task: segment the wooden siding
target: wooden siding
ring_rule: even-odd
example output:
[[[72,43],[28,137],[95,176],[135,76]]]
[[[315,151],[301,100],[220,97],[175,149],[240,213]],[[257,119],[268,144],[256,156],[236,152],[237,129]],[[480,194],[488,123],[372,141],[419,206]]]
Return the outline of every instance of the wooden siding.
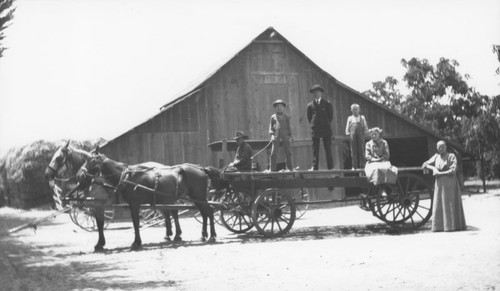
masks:
[[[292,151],[294,165],[304,169],[309,168],[312,160],[312,145],[309,126],[306,114],[306,106],[313,99],[308,89],[314,84],[321,84],[325,90],[324,97],[332,103],[334,108],[332,127],[335,139],[332,146],[335,168],[342,168],[347,151],[345,129],[347,117],[351,114],[350,105],[357,102],[360,106],[362,114],[366,116],[369,127],[379,126],[384,129],[384,138],[427,138],[429,134],[420,128],[340,83],[319,68],[285,40],[278,38],[271,39],[264,33],[223,66],[192,93],[172,103],[154,117],[110,142],[103,149],[113,159],[132,164],[148,161],[154,161],[169,165],[187,162],[218,167],[221,159],[227,164],[234,156],[234,152],[229,154],[211,152],[206,144],[227,138],[231,139],[237,130],[243,130],[254,140],[269,140],[268,128],[270,117],[274,112],[273,101],[280,98],[287,102],[286,112],[291,115],[292,134],[295,140]],[[264,153],[254,160],[259,163],[262,170],[266,168],[268,153]],[[326,168],[323,148],[320,147],[320,168]],[[421,149],[427,155],[431,146],[428,138],[428,147]],[[398,155],[403,149],[395,149]]]

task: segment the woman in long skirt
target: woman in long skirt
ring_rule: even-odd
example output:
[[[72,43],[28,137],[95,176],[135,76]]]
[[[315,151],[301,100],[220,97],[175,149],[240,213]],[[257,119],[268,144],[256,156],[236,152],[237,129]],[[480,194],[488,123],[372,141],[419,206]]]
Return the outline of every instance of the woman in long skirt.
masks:
[[[456,156],[452,153],[447,153],[446,143],[440,140],[437,144],[437,153],[422,165],[424,167],[432,170],[435,177],[434,197],[432,213],[432,231],[458,231],[467,229],[462,203],[461,190],[456,175],[457,161]]]
[[[392,166],[389,160],[390,156],[388,142],[381,138],[382,129],[375,127],[369,130],[369,132],[372,138],[365,146],[365,160],[366,158],[365,173],[368,181],[374,185],[393,184],[397,181],[397,175],[398,171],[396,167]]]

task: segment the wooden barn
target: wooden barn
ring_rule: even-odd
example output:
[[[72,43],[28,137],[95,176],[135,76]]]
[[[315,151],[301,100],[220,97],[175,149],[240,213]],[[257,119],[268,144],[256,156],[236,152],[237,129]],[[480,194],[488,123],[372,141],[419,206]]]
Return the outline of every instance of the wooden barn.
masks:
[[[303,170],[310,168],[312,160],[312,142],[305,107],[312,99],[309,89],[313,84],[320,84],[325,90],[324,95],[334,106],[332,127],[334,134],[332,146],[335,168],[350,168],[350,154],[345,130],[347,117],[351,114],[349,105],[359,103],[370,127],[378,126],[384,129],[383,137],[389,142],[392,163],[397,166],[420,166],[435,150],[435,145],[440,136],[390,109],[377,103],[339,81],[317,65],[273,28],[268,28],[200,84],[187,93],[164,105],[158,114],[141,124],[108,142],[102,149],[110,158],[131,164],[150,161],[171,165],[187,162],[218,167],[228,164],[233,159],[235,147],[231,140],[237,130],[242,130],[249,136],[255,152],[269,141],[268,127],[270,118],[274,111],[272,104],[275,99],[284,99],[287,103],[286,111],[291,115],[293,138],[293,164]],[[269,152],[264,151],[253,160],[261,170],[267,169]],[[320,152],[320,169],[326,169],[325,155],[321,145]],[[328,193],[328,189],[313,191],[313,198],[320,198]],[[337,198],[345,194],[343,189],[334,189]],[[459,156],[462,150],[452,144],[452,148]]]

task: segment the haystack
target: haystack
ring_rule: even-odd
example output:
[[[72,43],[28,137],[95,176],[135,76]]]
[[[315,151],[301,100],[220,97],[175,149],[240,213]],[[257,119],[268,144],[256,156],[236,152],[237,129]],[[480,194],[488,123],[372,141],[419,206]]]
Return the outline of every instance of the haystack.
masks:
[[[27,209],[49,204],[52,204],[52,192],[44,175],[44,173],[51,159],[58,147],[62,142],[57,143],[40,140],[23,147],[10,149],[7,153],[0,161],[0,198],[0,203],[12,207]],[[105,142],[101,139],[96,141],[71,142],[72,146],[89,151],[94,148],[96,144]]]

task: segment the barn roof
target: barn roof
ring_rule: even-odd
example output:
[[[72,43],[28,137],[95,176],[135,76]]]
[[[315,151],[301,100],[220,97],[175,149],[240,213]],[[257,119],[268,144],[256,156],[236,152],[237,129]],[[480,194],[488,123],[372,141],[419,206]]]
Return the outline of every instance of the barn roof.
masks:
[[[204,77],[200,83],[188,89],[186,93],[176,98],[160,107],[160,112],[149,119],[148,121],[165,111],[193,95],[202,89],[205,84],[209,81],[211,77],[218,73],[242,52],[249,47],[252,43],[257,42],[262,39],[269,39],[269,35],[274,39],[282,41],[288,45],[316,68],[340,86],[352,92],[367,101],[385,110],[422,130],[432,136],[438,139],[445,139],[430,128],[426,127],[419,123],[413,121],[407,117],[388,107],[379,103],[339,81],[334,77],[311,60],[310,58],[297,48],[276,30],[272,27],[270,27],[260,34],[217,69]],[[448,140],[446,141],[454,148],[462,153],[466,153],[465,148]],[[125,133],[115,138],[116,139],[125,134]],[[128,132],[136,128],[136,127],[128,131]]]

